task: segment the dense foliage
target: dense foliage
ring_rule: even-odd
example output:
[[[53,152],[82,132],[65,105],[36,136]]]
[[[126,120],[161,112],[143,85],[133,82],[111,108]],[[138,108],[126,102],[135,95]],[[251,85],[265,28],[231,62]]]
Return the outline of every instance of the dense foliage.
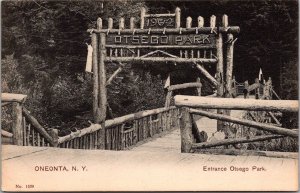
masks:
[[[298,2],[295,0],[262,0],[258,1],[254,0],[237,1],[229,0],[206,0],[202,1],[168,1],[170,2],[163,1],[157,2],[149,1],[148,6],[152,8],[151,11],[156,12],[173,12],[177,6],[181,8],[182,16],[181,23],[185,26],[185,18],[189,16],[193,17],[193,26],[197,25],[197,17],[202,15],[205,19],[205,25],[209,27],[209,19],[211,15],[215,14],[219,25],[223,14],[227,14],[229,19],[229,25],[240,26],[241,31],[235,44],[234,53],[234,72],[236,79],[240,82],[247,80],[254,83],[254,78],[258,77],[259,69],[261,67],[265,78],[272,77],[276,90],[280,93],[283,98],[289,97],[291,99],[297,99],[297,85],[290,85],[293,94],[288,94],[286,90],[280,90],[280,86],[289,85],[288,81],[297,81],[298,55]],[[285,68],[289,74],[284,79],[280,79],[281,68]]]
[[[141,1],[89,1],[2,1],[2,81],[1,86],[3,92],[23,93],[28,95],[26,106],[43,124],[60,125],[77,115],[88,113],[91,109],[92,81],[90,75],[84,72],[87,50],[86,43],[90,43],[90,38],[86,30],[96,26],[95,22],[98,17],[103,18],[106,27],[108,17],[114,18],[114,25],[117,26],[117,18],[125,17],[127,26],[131,16],[138,18],[140,7],[145,6],[153,13],[173,12],[178,5],[182,10],[182,25],[187,15],[196,18],[200,15],[205,18],[205,25],[208,25],[210,15],[215,14],[219,20],[223,14],[227,14],[231,25],[238,25],[242,30],[235,45],[234,61],[234,74],[239,82],[256,79],[260,66],[263,70],[265,77],[271,76],[278,92],[282,98],[297,99],[297,70],[298,16],[297,1],[273,1],[269,0],[253,1],[169,1],[150,1],[145,3]],[[146,109],[150,109],[163,106],[165,94],[163,88],[163,82],[170,72],[172,84],[195,81],[196,77],[201,75],[189,65],[160,65],[147,65],[128,66],[109,87],[108,91],[109,103],[113,113],[117,116]],[[107,65],[108,77],[116,69],[117,65]],[[209,89],[203,88],[205,92],[210,93]],[[193,26],[197,24],[194,18]],[[205,78],[200,78],[205,84]]]

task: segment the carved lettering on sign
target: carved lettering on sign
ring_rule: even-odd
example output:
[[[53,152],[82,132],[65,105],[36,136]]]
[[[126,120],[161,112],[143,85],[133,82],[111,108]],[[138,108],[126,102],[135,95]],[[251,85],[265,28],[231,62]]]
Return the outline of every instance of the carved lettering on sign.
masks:
[[[157,17],[151,16],[153,17],[145,17],[145,25],[144,27],[145,29],[150,28],[174,28],[175,26],[175,17]]]
[[[140,35],[119,35],[111,34],[111,35],[107,37],[107,44],[110,45],[204,45],[209,46],[210,44],[213,48],[215,44],[215,38],[214,34],[200,34],[178,35],[171,34],[167,35],[150,35],[146,34]]]

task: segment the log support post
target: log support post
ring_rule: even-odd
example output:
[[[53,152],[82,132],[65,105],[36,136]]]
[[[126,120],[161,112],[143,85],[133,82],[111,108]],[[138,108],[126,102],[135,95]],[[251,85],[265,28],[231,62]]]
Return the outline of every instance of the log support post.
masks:
[[[231,96],[236,97],[237,95],[237,90],[235,76],[233,76],[232,83],[232,92],[233,90],[232,94],[234,94]]]
[[[231,33],[227,34],[227,38],[226,57],[226,78],[225,83],[226,81],[225,90],[225,97],[227,98],[231,98],[232,96],[232,82],[233,64],[233,51],[234,45],[233,34],[229,34]],[[227,15],[223,15],[222,19],[222,23],[223,27],[227,28],[228,26],[228,17]],[[227,127],[222,128],[224,129],[224,134],[228,134],[228,136],[232,136],[232,132],[231,128]],[[224,110],[223,114],[230,116],[231,111],[229,110]]]
[[[98,96],[99,84],[98,67],[98,38],[96,33],[93,33],[91,38],[93,50],[92,56],[93,72],[93,115],[94,121],[96,124],[97,120],[97,117],[99,117],[98,113]]]
[[[59,140],[58,134],[58,130],[56,129],[51,129],[49,132],[49,133],[52,138],[52,145],[53,147],[57,147],[58,145],[58,138]]]
[[[13,134],[13,144],[16,145],[22,146],[23,144],[23,138],[22,121],[22,104],[18,102],[13,102],[13,124],[12,128]]]
[[[248,90],[249,86],[249,82],[247,81],[245,81],[244,84],[244,90],[246,90],[247,92],[244,91],[244,97],[245,99],[249,98],[249,88]]]
[[[223,59],[223,40],[222,33],[218,33],[217,35],[216,44],[217,54],[216,52],[217,57],[218,61],[217,59],[216,76],[216,80],[218,81],[217,90],[217,97],[223,97],[224,95],[224,77],[223,68],[224,70]],[[214,28],[216,24],[216,18],[213,14],[210,19],[210,27]],[[218,120],[217,123],[217,130],[219,131],[223,129],[223,122]],[[217,110],[218,114],[223,114],[223,110],[219,109]]]
[[[124,128],[125,124],[122,124],[121,127],[120,131],[121,129],[120,133],[121,131],[121,149],[124,150],[125,148],[125,139],[126,141],[125,137]]]
[[[232,93],[231,94],[232,86],[232,81],[233,63],[233,49],[234,47],[233,36],[232,34],[228,34],[227,37],[227,42],[228,42],[227,46],[226,63],[226,96],[224,96],[228,98],[231,97]]]
[[[273,86],[272,85],[272,81],[271,77],[269,77],[268,82],[269,88],[268,89],[269,95],[269,99],[272,99],[272,92]]]
[[[106,56],[106,50],[105,46],[106,38],[106,34],[104,33],[100,33],[100,37],[99,54],[100,52],[99,61],[99,111],[100,111],[99,115],[100,115],[97,120],[97,123],[101,123],[105,121],[106,117],[107,101],[106,81],[106,74],[105,63],[104,63]]]
[[[146,10],[143,6],[141,9],[140,20],[141,18],[140,23],[140,29],[144,29],[145,20]]]
[[[201,96],[201,87],[197,87],[196,90],[197,88],[197,92],[198,96]],[[201,84],[201,81],[199,77],[198,77],[196,81],[196,82]]]
[[[256,88],[255,91],[255,97],[256,99],[260,99],[261,95],[260,97],[260,86]],[[259,81],[258,77],[257,79],[256,77],[255,82],[256,84],[260,84]],[[248,92],[248,94],[249,94],[249,93]]]
[[[106,34],[101,32],[98,36],[96,33],[92,33],[93,60],[93,85],[93,115],[95,123],[101,123],[102,128],[100,134],[100,142],[101,140],[100,148],[103,149],[105,148],[103,144],[105,144],[105,127],[104,123],[106,118],[107,104],[106,76],[105,64],[104,62],[106,59],[106,50],[105,46],[106,40]],[[102,19],[98,17],[97,24],[97,30],[102,30]],[[109,29],[113,28],[113,23],[111,18],[109,18]],[[121,21],[121,27],[123,25]]]
[[[181,152],[184,153],[189,153],[191,150],[192,145],[193,141],[192,126],[192,119],[188,108],[186,107],[182,107],[181,110],[180,124],[181,140]]]
[[[180,20],[181,16],[181,11],[179,7],[178,6],[175,10],[175,28],[180,28],[181,22]]]
[[[272,99],[272,91],[271,93],[272,89],[272,81],[270,76],[268,80],[265,84],[263,90],[263,94],[266,99]]]
[[[170,106],[173,93],[173,91],[171,90],[169,90],[166,97],[165,107],[169,107]]]

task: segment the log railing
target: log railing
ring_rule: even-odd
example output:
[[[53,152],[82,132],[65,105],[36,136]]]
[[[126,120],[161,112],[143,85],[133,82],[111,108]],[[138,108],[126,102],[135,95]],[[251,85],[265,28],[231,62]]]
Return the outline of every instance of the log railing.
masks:
[[[270,77],[267,81],[263,80],[264,84],[259,83],[259,79],[256,79],[254,84],[250,85],[249,84],[247,80],[243,83],[238,83],[233,77],[232,83],[233,81],[232,93],[234,97],[238,96],[239,95],[244,95],[244,89],[247,89],[247,95],[243,98],[249,98],[250,92],[255,91],[255,98],[258,99],[271,100],[274,92],[274,91],[272,87],[272,82]],[[269,111],[246,111],[242,118],[254,121],[263,123],[274,124],[278,126],[281,126],[281,124],[278,120],[278,115],[281,115],[281,112],[276,112],[276,113]],[[228,130],[234,131],[234,133],[230,133],[228,134],[232,137],[249,137],[247,136],[257,133],[261,133],[255,129],[251,128],[248,126],[243,125],[230,122],[223,122],[223,125],[226,131],[230,131]],[[274,95],[279,99],[278,96]],[[277,116],[274,115],[276,114]]]
[[[175,105],[181,108],[180,131],[181,129],[181,151],[185,153],[200,150],[209,151],[208,148],[254,142],[287,137],[298,138],[298,131],[294,129],[283,128],[275,124],[262,123],[255,121],[242,119],[201,110],[194,108],[217,109],[246,110],[249,111],[270,111],[293,112],[298,112],[298,101],[294,100],[274,100],[236,99],[212,98],[189,96],[179,95],[175,97]],[[194,143],[194,137],[192,129],[192,115],[199,115],[214,119],[245,126],[257,129],[267,133],[269,133],[264,135],[248,137],[244,137],[225,139],[209,142],[203,141],[199,143]]]
[[[233,84],[232,85],[231,93],[235,96],[242,95],[244,95],[244,89],[248,90],[247,91],[247,95],[246,98],[249,98],[249,93],[255,91],[255,95],[257,99],[272,99],[272,95],[275,93],[277,98],[280,99],[273,89],[272,82],[271,78],[269,77],[268,81],[263,80],[264,84],[260,83],[258,79],[255,79],[255,82],[252,84],[250,86],[248,81],[243,82],[245,83],[241,83],[237,82],[234,78],[232,81]]]
[[[200,80],[199,76],[196,81],[196,82],[189,83],[185,83],[181,84],[173,85],[168,86],[168,92],[166,97],[165,108],[170,107],[173,96],[173,92],[176,90],[184,89],[189,88],[196,88],[197,90],[197,95],[200,96],[201,96],[201,89],[202,85],[200,81]]]
[[[30,113],[23,105],[26,95],[21,95],[5,93],[2,93],[2,107],[10,107],[9,104],[12,103],[11,128],[4,129],[1,133],[3,143],[24,146],[49,146],[65,148],[86,149],[97,149],[118,150],[122,150],[127,148],[163,132],[171,130],[175,128],[179,128],[179,112],[177,108],[173,107],[161,108],[143,111],[136,113],[127,115],[110,120],[106,120],[104,124],[91,124],[91,126],[87,128],[73,132],[67,136],[59,137],[56,129],[45,129]]]
[[[137,113],[127,115],[113,119],[105,121],[105,132],[100,124],[92,124],[90,127],[74,132],[67,136],[59,137],[58,142],[58,146],[64,148],[87,149],[97,149],[118,150],[122,150],[127,148],[147,139],[152,137],[157,134],[174,129],[179,127],[179,112],[177,108],[174,107],[162,108],[151,110],[142,111]]]
[[[55,146],[55,142],[53,138],[50,134],[55,131],[52,130],[46,131],[44,127],[42,127],[39,123],[30,113],[27,109],[23,107],[22,112],[22,126],[23,142],[23,146]]]
[[[10,128],[3,128],[2,134],[2,139],[4,143],[9,144],[28,146],[53,146],[54,144],[53,138],[47,132],[30,113],[23,105],[24,102],[27,96],[26,95],[6,93],[2,93],[1,98],[2,106],[2,110],[9,107],[10,103],[12,108],[9,113],[7,108],[4,113],[11,114],[12,123]],[[9,132],[10,129],[12,133]],[[2,120],[6,118],[2,118]]]

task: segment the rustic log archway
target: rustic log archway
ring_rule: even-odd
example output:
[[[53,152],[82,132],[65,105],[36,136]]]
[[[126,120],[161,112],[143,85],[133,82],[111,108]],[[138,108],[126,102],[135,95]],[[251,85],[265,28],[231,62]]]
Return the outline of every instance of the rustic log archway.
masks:
[[[104,29],[102,19],[98,17],[97,24],[97,29],[88,29],[92,36],[93,58],[93,76],[94,80],[93,95],[93,111],[95,123],[104,123],[106,118],[107,100],[106,88],[123,68],[123,63],[137,63],[152,62],[163,63],[167,62],[180,63],[189,63],[195,65],[198,70],[211,82],[213,87],[217,90],[217,97],[223,97],[226,89],[229,94],[232,89],[233,47],[236,40],[233,35],[239,33],[239,26],[228,26],[228,16],[223,14],[221,26],[216,26],[216,15],[211,15],[208,28],[204,26],[204,18],[200,16],[197,19],[197,27],[192,27],[192,17],[187,17],[185,27],[181,27],[181,12],[180,8],[176,8],[174,13],[162,14],[151,14],[147,13],[145,8],[142,7],[140,17],[140,27],[136,28],[136,20],[134,17],[130,18],[130,26],[126,29],[124,17],[119,19],[119,25],[117,29],[113,29],[113,19],[108,17],[108,24],[107,29]],[[109,62],[117,62],[121,66],[112,74],[110,78],[106,79],[105,64]],[[216,64],[216,75],[211,75],[205,68],[206,64]],[[169,106],[172,93],[173,86],[169,88],[165,106]],[[196,87],[200,96],[201,90],[201,84],[199,80]],[[222,57],[225,55],[223,47],[226,47],[226,58]],[[224,71],[226,66],[226,74]],[[222,40],[226,37],[225,41]]]

